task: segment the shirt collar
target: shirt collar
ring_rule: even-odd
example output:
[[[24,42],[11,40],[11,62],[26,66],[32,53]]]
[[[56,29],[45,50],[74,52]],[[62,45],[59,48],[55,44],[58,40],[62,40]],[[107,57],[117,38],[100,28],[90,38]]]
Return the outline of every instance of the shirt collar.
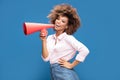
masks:
[[[60,34],[57,38],[55,33],[53,36],[53,38],[56,39],[61,40],[65,37],[66,37],[67,34],[66,33],[65,31],[64,33]]]

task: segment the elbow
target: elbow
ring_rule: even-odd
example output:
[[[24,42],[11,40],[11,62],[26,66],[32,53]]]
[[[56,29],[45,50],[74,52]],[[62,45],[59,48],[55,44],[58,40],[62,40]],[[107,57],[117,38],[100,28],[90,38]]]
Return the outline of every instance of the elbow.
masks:
[[[46,55],[42,55],[42,56],[45,60],[48,56]]]
[[[88,48],[85,48],[81,50],[77,56],[76,59],[77,60],[81,62],[84,62],[85,59],[90,52]]]
[[[84,51],[88,54],[90,53],[90,52],[88,48]]]
[[[90,52],[88,48],[84,48],[83,52],[80,52],[84,54],[83,55],[85,58]]]
[[[49,61],[49,57],[44,57],[42,54],[41,56],[44,62],[45,60],[45,62]]]

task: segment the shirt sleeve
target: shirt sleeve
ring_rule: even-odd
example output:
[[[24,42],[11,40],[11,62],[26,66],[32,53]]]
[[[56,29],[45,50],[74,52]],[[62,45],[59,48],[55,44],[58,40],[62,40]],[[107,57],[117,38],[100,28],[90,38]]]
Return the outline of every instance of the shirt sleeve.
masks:
[[[49,61],[49,57],[45,58],[41,55],[42,59],[46,62]]]
[[[81,62],[85,62],[84,61],[86,57],[89,53],[89,49],[82,43],[74,38],[75,37],[71,36],[69,37],[69,41],[72,46],[75,50],[79,52],[76,56],[76,58],[75,59]]]

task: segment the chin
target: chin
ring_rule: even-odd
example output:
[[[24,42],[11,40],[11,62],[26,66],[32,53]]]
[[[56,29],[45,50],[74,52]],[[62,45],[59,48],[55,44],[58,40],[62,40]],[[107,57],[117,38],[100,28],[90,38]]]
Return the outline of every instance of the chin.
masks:
[[[54,28],[53,27],[54,31],[58,31],[56,30],[58,29]]]
[[[56,31],[60,30],[58,28],[54,28],[55,32]]]

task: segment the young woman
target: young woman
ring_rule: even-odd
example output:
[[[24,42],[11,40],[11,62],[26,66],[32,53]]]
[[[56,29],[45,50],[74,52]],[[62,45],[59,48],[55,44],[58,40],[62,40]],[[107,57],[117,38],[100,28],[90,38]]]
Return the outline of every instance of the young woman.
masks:
[[[79,28],[80,24],[80,20],[78,15],[76,9],[71,6],[72,5],[66,4],[59,4],[61,5],[56,5],[48,16],[48,18],[50,18],[51,23],[55,25],[54,30],[55,30],[55,34],[47,36],[43,36],[43,35],[42,31],[40,34],[40,38],[42,41],[42,57],[44,61],[50,61],[51,71],[52,80],[79,80],[79,78],[75,71],[73,69],[75,66],[79,64],[79,63],[84,61],[89,52],[88,48],[82,43],[72,36],[73,33]],[[76,51],[80,52],[76,55],[76,56],[75,60],[72,62],[69,61],[75,56]]]

